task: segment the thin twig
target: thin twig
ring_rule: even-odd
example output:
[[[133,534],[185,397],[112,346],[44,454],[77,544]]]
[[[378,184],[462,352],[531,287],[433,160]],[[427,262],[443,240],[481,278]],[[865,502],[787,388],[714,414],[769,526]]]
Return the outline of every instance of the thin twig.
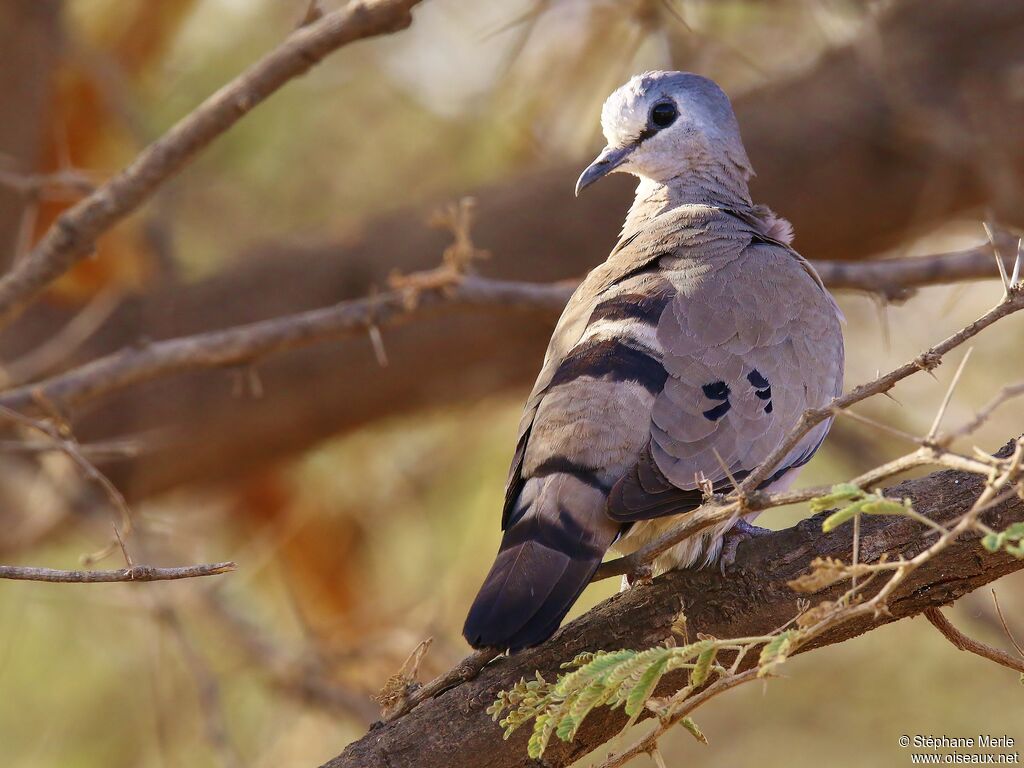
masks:
[[[104,324],[121,303],[122,297],[120,290],[107,288],[98,293],[56,333],[22,356],[0,367],[0,387],[9,388],[37,378],[49,372],[65,361]]]
[[[967,651],[1024,674],[1024,659],[1018,659],[999,649],[991,647],[964,634],[951,623],[938,608],[929,608],[924,611],[925,617],[956,647],[961,650]]]
[[[972,434],[988,420],[996,409],[1011,399],[1024,395],[1024,381],[1003,386],[996,396],[980,409],[975,416],[959,428],[948,434],[937,438],[937,442],[944,445],[951,443],[955,439]]]
[[[136,564],[130,567],[116,570],[65,570],[33,567],[11,566],[0,566],[0,578],[15,580],[37,581],[53,583],[115,583],[146,582],[176,580],[218,575],[233,571],[237,568],[236,563],[228,561],[219,563],[172,567],[158,567],[141,564]]]
[[[991,592],[992,599],[999,619],[1005,634],[1013,647],[1020,656],[1024,659],[1024,649],[1015,638],[1011,631],[1003,614],[995,589],[993,588]]]
[[[19,411],[40,411],[40,400],[66,411],[88,401],[138,383],[196,369],[245,365],[265,356],[327,340],[365,334],[367,327],[392,326],[439,307],[542,308],[557,314],[573,290],[561,284],[536,284],[491,280],[474,276],[455,277],[427,285],[413,281],[430,272],[405,277],[402,287],[364,298],[340,302],[333,306],[221,330],[127,348],[64,373],[36,383],[15,388],[0,396],[0,405]]]
[[[82,452],[68,426],[36,419],[6,407],[0,404],[0,415],[14,423],[40,433],[69,458],[87,480],[99,486],[122,521],[120,529],[115,521],[113,525],[116,543],[120,548],[129,567],[134,564],[125,544],[125,538],[132,532],[133,520],[131,510],[124,496],[108,477],[99,470]],[[103,559],[113,550],[113,546],[108,546],[99,552],[89,556],[88,561],[92,563]]]

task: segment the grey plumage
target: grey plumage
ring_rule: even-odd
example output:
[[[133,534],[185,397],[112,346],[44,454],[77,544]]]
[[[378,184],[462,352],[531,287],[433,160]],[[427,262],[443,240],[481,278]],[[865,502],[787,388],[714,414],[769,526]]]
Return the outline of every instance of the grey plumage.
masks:
[[[539,643],[552,634],[613,543],[620,552],[634,551],[702,502],[702,488],[730,489],[730,478],[742,479],[779,444],[806,408],[822,406],[842,390],[843,352],[839,310],[808,262],[791,249],[789,224],[750,200],[746,181],[752,173],[727,97],[713,82],[688,73],[654,72],[634,78],[608,98],[601,117],[609,146],[580,177],[579,189],[612,170],[634,173],[641,179],[619,242],[606,261],[588,275],[568,304],[554,332],[541,371],[525,409],[506,492],[502,548],[467,618],[464,634],[472,645],[515,649]],[[723,528],[677,545],[655,562],[659,571],[715,558]],[[830,424],[825,423],[805,436],[768,482],[787,485],[820,445]]]

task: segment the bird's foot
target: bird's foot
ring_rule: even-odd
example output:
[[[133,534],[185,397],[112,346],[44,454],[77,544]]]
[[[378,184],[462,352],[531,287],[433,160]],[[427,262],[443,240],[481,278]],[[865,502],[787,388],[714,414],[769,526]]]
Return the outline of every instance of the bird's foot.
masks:
[[[772,530],[756,526],[741,518],[735,523],[736,524],[722,535],[722,548],[719,560],[720,571],[722,575],[726,575],[726,571],[734,565],[738,546],[741,542],[763,537],[772,534]]]
[[[640,585],[646,585],[652,583],[654,572],[652,565],[648,564],[641,564],[632,569],[629,573],[622,576],[622,580],[620,588],[621,593],[632,587]]]

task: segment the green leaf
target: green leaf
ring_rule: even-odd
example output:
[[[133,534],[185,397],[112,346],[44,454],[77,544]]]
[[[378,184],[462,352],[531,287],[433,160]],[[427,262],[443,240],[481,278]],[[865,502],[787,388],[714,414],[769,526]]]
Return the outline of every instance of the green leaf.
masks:
[[[866,514],[875,515],[906,515],[908,507],[903,503],[882,497],[870,500],[865,500],[861,506],[861,511]]]
[[[528,756],[534,759],[538,759],[542,756],[554,728],[554,724],[550,716],[545,713],[540,713],[535,719],[533,731],[527,745]]]
[[[701,743],[706,745],[708,744],[708,740],[692,718],[686,717],[678,722],[686,730],[693,735],[695,739]]]
[[[595,681],[574,698],[569,713],[576,724],[565,740],[570,741],[575,737],[576,732],[588,714],[596,707],[605,703],[612,693],[601,681]]]
[[[634,658],[638,655],[636,651],[623,649],[615,652],[599,652],[593,655],[591,660],[573,672],[561,677],[554,687],[553,694],[558,697],[563,698],[575,690],[581,690],[593,680],[605,677],[609,671],[615,668],[623,662]]]
[[[714,645],[714,641],[705,639],[697,641],[688,645],[671,649],[670,659],[667,668],[668,671],[680,668],[686,665],[690,660],[695,658]]]
[[[614,689],[609,705],[614,708],[626,702],[627,698],[642,676],[651,664],[663,657],[667,659],[673,649],[658,647],[638,653],[634,658],[624,662],[618,667],[610,672],[605,681],[607,686]]]
[[[703,685],[707,679],[710,672],[711,666],[715,659],[718,650],[717,646],[712,645],[700,653],[690,676],[690,684],[695,687]]]
[[[822,531],[826,533],[830,532],[839,526],[855,517],[862,512],[862,508],[867,502],[862,500],[851,504],[848,506],[837,511],[828,517],[822,524]]]
[[[771,673],[776,667],[787,660],[795,633],[792,629],[779,634],[763,647],[759,659],[759,668],[758,677],[763,677]]]
[[[997,552],[1001,547],[1001,543],[1000,536],[995,533],[990,533],[983,536],[982,543],[983,547],[988,551],[992,553]]]
[[[1003,535],[1007,538],[1013,540],[1019,540],[1024,539],[1024,522],[1014,522],[1003,531]]]
[[[633,723],[642,711],[646,702],[653,694],[655,689],[665,672],[665,667],[669,657],[665,656],[652,664],[642,675],[630,692],[627,698],[624,710],[630,718],[629,725]]]
[[[568,741],[570,733],[575,733],[579,726],[572,715],[571,710],[571,705],[575,697],[571,697],[549,709],[549,713],[556,722],[555,734],[563,741]]]
[[[863,497],[864,493],[858,486],[848,483],[842,483],[833,486],[831,493],[811,500],[810,505],[811,511],[816,513],[831,509],[846,501],[852,501]]]

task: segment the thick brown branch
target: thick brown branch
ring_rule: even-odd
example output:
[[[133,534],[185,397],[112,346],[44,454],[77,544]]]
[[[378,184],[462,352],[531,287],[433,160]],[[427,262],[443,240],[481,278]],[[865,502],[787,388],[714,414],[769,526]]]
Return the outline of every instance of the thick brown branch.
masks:
[[[420,0],[357,0],[292,33],[287,40],[196,108],[139,155],[130,165],[60,216],[32,251],[0,280],[0,323],[10,322],[46,286],[90,253],[98,236],[138,208],[164,182],[191,160],[196,154],[290,80],[301,75],[333,51],[356,40],[403,29],[411,23],[410,9]]]
[[[739,545],[734,567],[725,578],[715,569],[671,573],[614,597],[562,629],[548,643],[490,664],[478,677],[424,703],[399,720],[378,727],[326,765],[330,768],[379,768],[407,764],[423,768],[509,768],[525,764],[525,732],[516,732],[507,743],[484,711],[498,691],[538,670],[550,680],[559,672],[559,664],[581,652],[602,649],[651,647],[664,641],[681,607],[685,607],[690,633],[703,632],[719,637],[753,636],[772,631],[796,615],[798,595],[786,583],[806,571],[814,557],[852,558],[850,525],[822,535],[820,514],[792,528]],[[1010,572],[1024,568],[1024,562],[1003,554],[987,554],[974,537],[961,539],[913,573],[888,600],[889,615],[870,616],[842,625],[810,647],[839,643],[881,625],[946,604]],[[983,479],[973,474],[949,470],[899,484],[886,492],[893,497],[910,497],[916,510],[938,521],[949,522],[969,509],[983,487]],[[861,520],[861,560],[874,562],[883,554],[913,556],[929,545],[926,527],[902,517],[872,517]],[[543,759],[549,767],[566,766],[611,737],[624,722],[621,712],[600,708],[592,712],[571,746],[553,740]],[[986,523],[998,529],[1024,518],[1024,501],[1013,496],[985,514]],[[846,585],[837,585],[811,597],[815,601],[837,598]]]
[[[157,567],[139,564],[126,568],[114,570],[61,570],[45,568],[13,566],[0,566],[0,579],[36,581],[55,583],[92,583],[145,582],[177,580],[217,575],[235,570],[237,566],[234,562],[221,562],[212,564],[204,564],[176,567]]]

